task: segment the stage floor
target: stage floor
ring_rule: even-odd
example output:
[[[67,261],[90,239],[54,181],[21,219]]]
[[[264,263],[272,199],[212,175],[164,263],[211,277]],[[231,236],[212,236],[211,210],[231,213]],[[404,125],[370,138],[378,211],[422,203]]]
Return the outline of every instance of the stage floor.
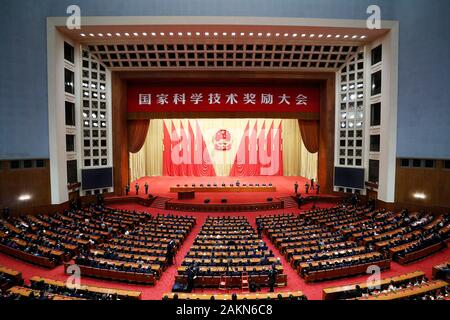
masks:
[[[277,198],[290,196],[294,195],[294,185],[297,180],[299,187],[298,192],[305,195],[305,183],[311,181],[303,177],[286,177],[282,176],[272,177],[262,176],[246,177],[174,177],[158,176],[160,177],[143,177],[131,183],[129,196],[136,196],[134,185],[135,186],[136,181],[140,184],[139,196],[145,197],[144,191],[144,184],[147,182],[149,186],[149,195],[171,198],[170,202],[177,203],[203,203],[205,199],[210,199],[212,203],[220,203],[221,199],[226,198],[229,203],[239,204],[254,203],[262,203],[267,202],[267,197]],[[187,200],[177,200],[177,193],[171,193],[169,188],[174,187],[178,184],[182,186],[185,184],[192,185],[193,183],[197,185],[202,184],[213,184],[222,185],[224,182],[227,186],[231,183],[235,184],[238,179],[241,184],[257,184],[267,184],[272,183],[276,190],[275,192],[206,192],[196,193],[195,199]],[[309,195],[315,195],[315,191],[311,191]]]

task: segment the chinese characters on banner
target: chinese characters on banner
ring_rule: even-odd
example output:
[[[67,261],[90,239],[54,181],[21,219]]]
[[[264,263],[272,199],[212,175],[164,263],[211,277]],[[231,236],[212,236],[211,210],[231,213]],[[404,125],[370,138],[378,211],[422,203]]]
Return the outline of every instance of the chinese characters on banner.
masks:
[[[191,103],[196,105],[203,101],[204,98],[202,93],[192,93],[188,100],[185,93],[176,93],[171,96],[168,94],[164,94],[160,93],[155,95],[154,100],[154,104],[161,105],[168,105],[170,100],[174,105]],[[278,105],[284,104],[291,105],[291,96],[284,94],[278,97],[278,101],[274,102],[274,95],[269,93],[264,93],[257,97],[257,94],[251,93],[245,93],[242,98],[242,104],[251,104],[255,105],[258,98],[260,98],[260,104],[264,105],[280,104]],[[210,105],[217,104],[221,104],[222,96],[220,93],[209,93],[207,97],[208,103]],[[152,94],[145,93],[147,94],[139,94],[139,105],[152,105]],[[225,94],[224,100],[224,104],[238,104],[238,94],[235,93]],[[300,93],[295,98],[295,105],[308,105],[308,97]]]
[[[309,86],[301,87],[236,87],[232,88],[228,87],[152,87],[130,86],[128,89],[128,112],[187,112],[192,111],[197,112],[201,111],[236,112],[240,111],[251,112],[319,112],[320,100],[320,91],[318,87]]]

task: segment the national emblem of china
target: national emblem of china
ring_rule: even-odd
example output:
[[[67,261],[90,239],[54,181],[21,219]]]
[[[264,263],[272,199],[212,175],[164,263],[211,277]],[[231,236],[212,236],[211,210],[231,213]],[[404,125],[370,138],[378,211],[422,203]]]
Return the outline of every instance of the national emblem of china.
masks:
[[[214,137],[214,144],[215,150],[222,151],[227,151],[231,149],[232,143],[232,139],[231,134],[228,130],[224,129],[220,129],[222,130],[217,131]]]

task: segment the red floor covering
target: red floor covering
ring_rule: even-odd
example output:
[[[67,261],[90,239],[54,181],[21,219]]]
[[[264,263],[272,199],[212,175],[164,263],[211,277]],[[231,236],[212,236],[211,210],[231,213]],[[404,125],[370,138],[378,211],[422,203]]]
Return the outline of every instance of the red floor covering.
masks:
[[[143,299],[160,299],[164,293],[170,292],[173,285],[176,272],[184,257],[193,243],[195,238],[207,216],[221,216],[225,215],[236,216],[246,216],[251,224],[255,227],[255,219],[259,214],[267,215],[281,213],[300,212],[296,209],[284,209],[284,210],[260,212],[258,213],[251,212],[245,213],[196,213],[174,212],[174,214],[189,215],[194,215],[197,219],[197,223],[182,245],[175,258],[175,265],[165,270],[160,279],[155,286],[146,286],[122,283],[121,282],[84,278],[80,279],[82,284],[102,286],[108,287],[141,291],[143,295]],[[364,275],[360,276],[311,284],[307,284],[301,278],[272,244],[269,239],[263,237],[266,243],[276,256],[280,258],[288,278],[288,286],[283,288],[276,289],[276,292],[281,292],[301,290],[310,299],[318,300],[322,298],[322,289],[327,287],[338,286],[346,284],[363,282],[367,280],[367,276]],[[68,278],[64,273],[62,265],[52,270],[45,269],[2,254],[0,254],[0,264],[22,272],[27,284],[32,276],[40,276],[64,281]],[[382,272],[382,278],[390,277],[413,271],[420,270],[424,271],[429,278],[431,278],[431,271],[433,266],[441,263],[450,259],[450,249],[448,248],[423,260],[404,266],[392,261],[390,270]],[[159,210],[153,209],[134,204],[122,204],[113,206],[116,208],[150,212],[151,213],[163,213]],[[223,291],[204,289],[195,289],[194,293],[202,294],[217,293],[224,293]],[[330,206],[329,204],[319,204],[318,207],[322,208]],[[310,204],[301,209],[308,210],[312,204]],[[227,293],[235,292],[239,294],[240,290],[231,290]],[[266,292],[269,290],[264,288],[262,292]]]

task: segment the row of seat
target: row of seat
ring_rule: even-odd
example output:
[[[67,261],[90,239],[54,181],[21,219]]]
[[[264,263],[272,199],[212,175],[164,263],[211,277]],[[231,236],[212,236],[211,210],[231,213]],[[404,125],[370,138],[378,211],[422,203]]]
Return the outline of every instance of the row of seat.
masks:
[[[242,286],[244,275],[247,288],[250,283],[267,287],[270,270],[275,269],[277,273],[275,283],[279,286],[285,286],[288,278],[283,272],[283,267],[280,262],[268,248],[266,244],[259,237],[254,229],[245,217],[229,217],[208,217],[197,236],[192,246],[178,269],[178,275],[176,279],[176,283],[183,286],[187,284],[190,272],[194,269],[196,274],[193,285],[203,287],[213,287],[217,288],[222,285],[227,288]]]

